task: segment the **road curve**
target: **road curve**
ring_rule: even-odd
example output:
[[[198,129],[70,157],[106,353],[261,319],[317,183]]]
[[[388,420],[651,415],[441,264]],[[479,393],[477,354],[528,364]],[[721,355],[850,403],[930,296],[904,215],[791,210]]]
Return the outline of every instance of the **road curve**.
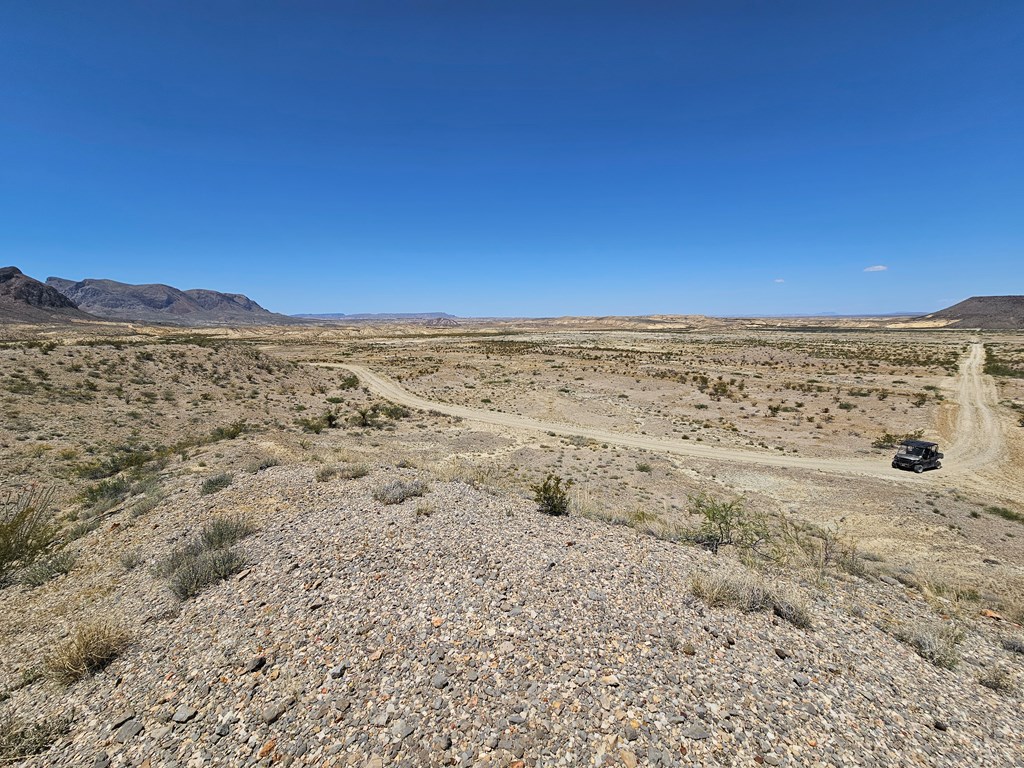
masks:
[[[345,363],[315,363],[319,366],[346,369],[358,376],[365,386],[380,396],[407,407],[433,411],[499,427],[588,438],[598,442],[686,457],[770,467],[795,468],[848,476],[867,476],[903,482],[924,482],[924,478],[911,473],[894,471],[890,466],[888,455],[872,459],[846,457],[828,458],[806,457],[726,446],[715,446],[687,441],[616,432],[558,422],[545,421],[519,415],[467,407],[425,399],[410,392],[392,380],[361,365]],[[966,365],[961,367],[961,377],[968,372],[974,379],[977,351],[973,348]],[[977,403],[974,418],[989,424],[987,403]],[[975,382],[957,391],[969,400],[977,395],[979,383]],[[943,473],[946,477],[966,470],[943,467]]]

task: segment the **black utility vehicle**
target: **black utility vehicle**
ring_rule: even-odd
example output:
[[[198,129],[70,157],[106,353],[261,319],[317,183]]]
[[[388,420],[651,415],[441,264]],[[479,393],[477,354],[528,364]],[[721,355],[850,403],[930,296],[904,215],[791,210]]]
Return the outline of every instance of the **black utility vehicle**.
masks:
[[[936,443],[917,440],[906,440],[901,443],[897,452],[892,461],[892,468],[912,470],[916,473],[921,473],[927,469],[937,469],[941,467],[942,453],[938,452],[938,447]]]

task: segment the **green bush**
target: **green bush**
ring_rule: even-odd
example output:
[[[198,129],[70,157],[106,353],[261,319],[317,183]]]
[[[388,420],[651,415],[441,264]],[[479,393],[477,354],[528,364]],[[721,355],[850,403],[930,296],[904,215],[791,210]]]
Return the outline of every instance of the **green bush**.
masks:
[[[568,491],[572,484],[572,480],[565,480],[550,472],[542,483],[530,485],[530,489],[533,493],[533,499],[538,505],[538,511],[553,516],[562,516],[568,514],[570,501]]]
[[[716,554],[722,546],[733,546],[740,550],[768,556],[772,541],[771,530],[762,516],[748,514],[745,510],[742,497],[729,501],[722,501],[703,493],[690,497],[690,513],[698,515],[704,518],[699,528],[691,535],[694,542]]]
[[[12,489],[0,498],[0,585],[5,584],[15,569],[28,567],[39,557],[49,551],[54,545],[57,531],[50,508],[53,493],[51,489],[34,488]]]
[[[906,440],[919,440],[923,435],[923,430],[917,430],[913,432],[902,434],[889,433],[888,431],[884,432],[872,442],[872,447],[880,449],[894,448]]]
[[[225,579],[243,569],[247,561],[243,554],[233,549],[207,550],[183,563],[175,572],[169,582],[170,589],[179,599],[185,600],[198,594],[208,586]]]
[[[233,476],[229,473],[221,473],[205,479],[200,488],[201,495],[209,495],[217,492],[231,485],[233,481]]]
[[[23,584],[33,587],[39,587],[57,576],[69,573],[76,561],[75,555],[71,551],[63,550],[43,559],[37,560],[21,572],[20,579]]]
[[[220,549],[228,547],[254,532],[255,528],[245,516],[238,514],[230,514],[214,517],[204,525],[199,534],[199,541],[205,549]]]

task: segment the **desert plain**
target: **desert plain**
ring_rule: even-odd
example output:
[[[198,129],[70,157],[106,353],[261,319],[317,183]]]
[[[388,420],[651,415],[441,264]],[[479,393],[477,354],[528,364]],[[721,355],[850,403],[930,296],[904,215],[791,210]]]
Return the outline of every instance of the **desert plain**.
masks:
[[[888,320],[708,320],[695,317],[468,322],[450,328],[410,323],[195,329],[117,324],[3,326],[0,341],[0,464],[6,512],[30,505],[52,513],[53,538],[32,562],[12,560],[0,591],[0,673],[5,759],[30,765],[886,765],[1020,765],[1024,663],[1024,336],[1017,332],[946,329]],[[910,435],[940,443],[942,468],[917,475],[890,467],[895,442]],[[553,475],[567,487],[565,517],[537,512],[537,487]],[[737,535],[709,547],[707,505],[733,510]],[[107,633],[107,652],[70,670],[68,655],[90,632]],[[182,576],[212,562],[215,578]]]

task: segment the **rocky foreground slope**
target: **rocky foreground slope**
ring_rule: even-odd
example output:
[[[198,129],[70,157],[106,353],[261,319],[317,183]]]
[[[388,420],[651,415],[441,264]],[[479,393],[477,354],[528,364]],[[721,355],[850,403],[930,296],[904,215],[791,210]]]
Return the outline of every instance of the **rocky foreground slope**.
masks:
[[[546,517],[519,496],[489,494],[460,483],[433,483],[423,496],[387,506],[375,498],[386,483],[421,478],[419,470],[376,467],[365,478],[316,482],[314,466],[272,466],[208,496],[185,484],[143,517],[121,510],[77,543],[82,564],[70,577],[92,581],[91,598],[74,606],[57,605],[60,578],[34,590],[15,585],[0,592],[0,612],[51,611],[65,624],[103,614],[130,625],[134,641],[109,667],[67,688],[42,680],[13,691],[7,706],[26,719],[73,710],[71,730],[27,766],[314,765],[362,766],[689,765],[1022,765],[1024,722],[1018,694],[991,691],[976,681],[987,670],[1009,665],[1019,678],[1022,657],[1001,649],[1000,639],[1021,629],[972,613],[960,618],[963,659],[956,670],[939,669],[879,627],[946,624],[919,595],[890,578],[885,582],[834,573],[790,587],[807,604],[813,626],[804,630],[769,613],[709,607],[692,593],[693,577],[741,571],[731,559],[587,519]],[[212,515],[243,512],[259,529],[240,543],[249,565],[228,580],[180,604],[152,569]],[[15,647],[5,649],[4,684],[37,659],[43,641],[27,621]]]

